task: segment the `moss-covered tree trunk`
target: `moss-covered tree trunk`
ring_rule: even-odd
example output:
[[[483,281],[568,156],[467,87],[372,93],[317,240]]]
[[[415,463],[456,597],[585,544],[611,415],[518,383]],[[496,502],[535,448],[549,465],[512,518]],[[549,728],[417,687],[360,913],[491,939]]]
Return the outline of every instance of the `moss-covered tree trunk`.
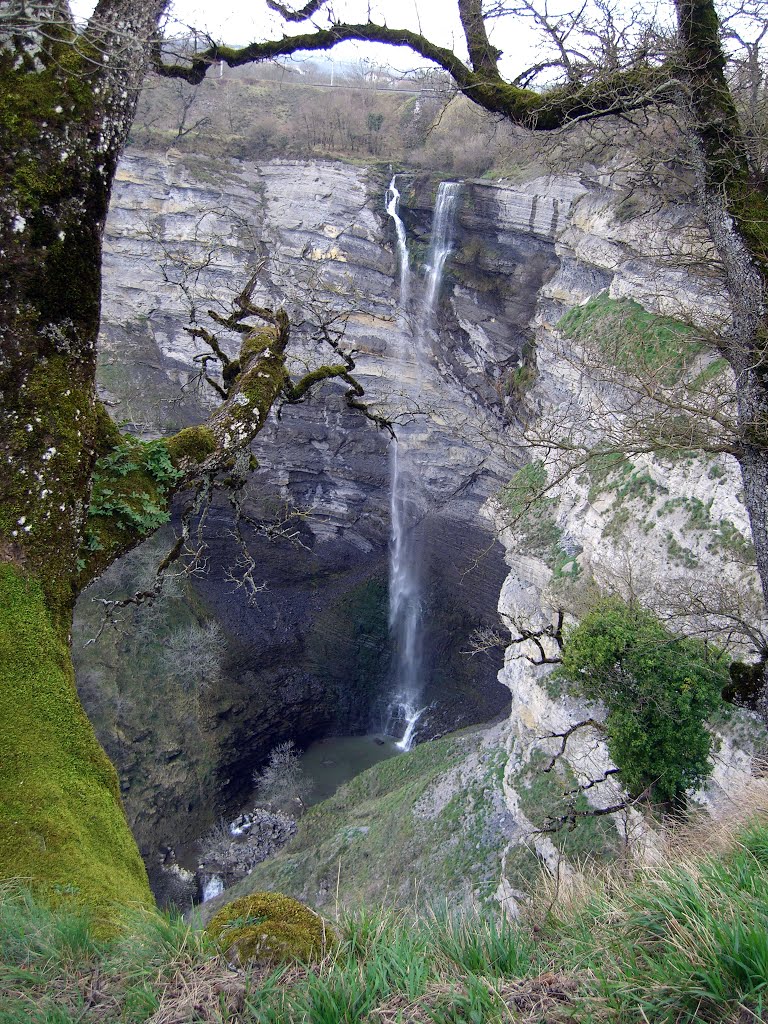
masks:
[[[146,875],[123,815],[115,772],[98,744],[77,699],[68,648],[72,611],[77,592],[78,560],[103,416],[95,395],[96,342],[99,324],[101,241],[115,166],[131,121],[148,45],[163,3],[100,3],[97,27],[87,35],[76,36],[66,4],[3,2],[0,6],[0,454],[0,859],[3,876],[19,875],[54,891],[78,893],[93,906],[150,901]]]
[[[726,275],[732,320],[719,341],[721,351],[736,375],[737,412],[740,441],[738,454],[760,578],[768,607],[768,187],[763,170],[754,165],[727,80],[718,19],[712,0],[676,0],[679,30],[681,91],[679,101],[693,154],[700,207]],[[763,697],[763,712],[768,711],[768,679]]]

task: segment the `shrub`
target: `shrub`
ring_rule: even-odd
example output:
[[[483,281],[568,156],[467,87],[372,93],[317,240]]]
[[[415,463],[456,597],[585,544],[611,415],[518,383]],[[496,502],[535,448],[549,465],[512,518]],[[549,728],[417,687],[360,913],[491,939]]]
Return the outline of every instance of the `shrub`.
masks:
[[[662,801],[678,801],[687,790],[700,784],[711,772],[709,757],[712,739],[705,720],[720,706],[722,689],[729,681],[727,657],[694,639],[674,637],[652,613],[614,598],[601,601],[566,637],[562,664],[556,675],[567,680],[582,697],[603,702],[607,709],[605,728],[610,753],[620,771],[622,782],[634,796],[649,790],[653,797]]]
[[[164,669],[168,677],[178,683],[185,692],[198,692],[208,690],[220,681],[227,644],[223,630],[217,622],[210,620],[201,624],[194,622],[175,631],[167,638],[164,655]]]
[[[275,746],[270,753],[267,765],[260,771],[253,772],[257,801],[289,809],[295,814],[297,807],[303,812],[306,800],[314,785],[313,781],[306,776],[302,768],[300,752],[292,741],[288,740]]]
[[[228,956],[234,956],[241,962],[252,960],[275,962],[298,960],[306,963],[320,961],[328,948],[336,944],[336,935],[319,915],[295,899],[279,893],[260,892],[238,899],[227,905],[212,918],[206,930]]]

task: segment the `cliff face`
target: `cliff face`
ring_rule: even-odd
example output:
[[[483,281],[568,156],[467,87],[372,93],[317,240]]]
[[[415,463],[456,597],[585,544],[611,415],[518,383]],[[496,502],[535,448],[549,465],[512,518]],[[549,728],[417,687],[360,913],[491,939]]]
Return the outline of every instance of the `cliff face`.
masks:
[[[642,829],[636,814],[582,826],[567,842],[531,835],[530,815],[561,800],[563,786],[537,769],[558,743],[546,737],[602,711],[553,692],[535,642],[509,645],[497,686],[493,653],[467,657],[468,638],[476,627],[498,627],[495,604],[514,638],[575,620],[590,586],[637,597],[680,623],[705,592],[739,593],[746,619],[760,608],[735,463],[722,456],[698,457],[683,446],[663,458],[642,453],[569,473],[549,491],[533,538],[494,497],[520,466],[539,455],[542,436],[561,438],[572,431],[593,446],[609,420],[625,428],[634,404],[613,373],[589,375],[590,353],[562,317],[602,293],[615,303],[634,301],[651,313],[710,325],[724,316],[717,274],[691,262],[703,244],[690,210],[672,206],[646,214],[620,193],[571,178],[541,179],[518,186],[495,182],[464,182],[435,330],[404,329],[398,304],[394,227],[383,211],[386,180],[379,172],[330,163],[210,163],[135,153],[122,164],[108,228],[101,374],[106,400],[137,432],[160,433],[201,418],[212,397],[188,384],[200,347],[183,329],[193,307],[224,311],[258,265],[257,300],[291,310],[297,366],[316,358],[318,326],[345,310],[346,335],[367,400],[394,416],[410,482],[409,515],[423,567],[430,677],[424,695],[428,735],[495,716],[513,704],[492,738],[507,760],[494,777],[493,801],[505,807],[500,897],[511,906],[531,867],[529,845],[550,868],[597,848],[609,855]],[[391,680],[386,616],[390,499],[388,436],[348,408],[338,387],[331,384],[308,403],[283,409],[258,439],[258,466],[239,495],[243,512],[260,528],[246,535],[258,589],[249,604],[237,590],[239,557],[233,508],[225,496],[215,498],[205,518],[206,571],[186,584],[186,599],[162,605],[151,628],[162,637],[190,624],[217,622],[227,638],[221,673],[190,700],[181,700],[157,658],[138,687],[126,678],[119,686],[136,707],[119,721],[102,713],[102,739],[121,770],[127,808],[145,851],[164,840],[192,838],[242,794],[253,768],[279,740],[365,729],[380,719]],[[412,262],[423,272],[432,224],[436,183],[406,173],[398,179]],[[712,786],[701,798],[717,805],[742,781],[761,731],[742,715],[739,738],[722,741]],[[567,777],[588,783],[611,765],[597,733],[579,730],[562,758]],[[89,648],[80,673],[84,681],[122,671],[113,643]],[[617,792],[607,782],[589,789],[589,802],[603,807]],[[170,713],[146,719],[141,704],[149,692]],[[686,371],[712,378],[711,358],[704,350]],[[556,451],[546,466],[554,480],[565,465]],[[417,273],[411,316],[417,319],[422,286]],[[543,637],[544,651],[555,655],[555,641]],[[506,569],[495,537],[503,537]]]
[[[426,732],[431,735],[498,715],[509,703],[492,658],[466,656],[469,635],[477,626],[492,626],[504,569],[494,531],[479,509],[510,475],[509,458],[498,444],[510,403],[509,378],[518,364],[539,288],[556,269],[551,211],[537,220],[532,196],[510,204],[508,191],[489,185],[466,186],[455,234],[456,259],[438,311],[440,341],[415,360],[399,317],[392,224],[383,208],[387,180],[376,172],[332,163],[209,163],[131,154],[120,168],[107,231],[101,367],[102,391],[116,418],[140,434],[168,431],[199,419],[216,396],[189,383],[202,346],[185,331],[192,308],[225,311],[257,265],[260,269],[256,301],[285,304],[292,314],[297,365],[317,357],[317,327],[343,309],[346,323],[345,347],[355,350],[356,372],[368,400],[395,416],[411,482],[409,513],[422,566],[427,639]],[[261,526],[246,535],[259,589],[250,604],[235,593],[240,552],[234,540],[234,512],[226,497],[216,497],[205,518],[206,570],[188,583],[191,612],[157,610],[156,633],[170,636],[179,618],[218,622],[228,638],[223,675],[200,694],[194,714],[194,743],[174,712],[167,725],[142,720],[139,687],[124,683],[136,708],[119,727],[105,721],[102,738],[121,769],[127,809],[145,848],[173,835],[189,838],[247,788],[251,770],[278,741],[290,737],[301,743],[323,734],[377,726],[390,690],[386,598],[390,513],[388,436],[345,405],[340,388],[331,384],[309,402],[283,410],[264,431],[255,450],[260,465],[239,495],[245,515]],[[426,246],[431,209],[423,185],[406,202],[414,252]],[[81,679],[120,671],[108,640],[84,653]],[[173,684],[153,667],[153,699],[162,703]],[[159,773],[149,767],[155,759],[173,768]],[[284,509],[300,510],[283,527]]]
[[[622,799],[600,731],[577,725],[604,717],[605,710],[568,695],[549,678],[559,651],[555,633],[575,622],[597,590],[638,598],[682,631],[716,630],[737,656],[750,654],[719,607],[762,629],[761,606],[736,466],[730,457],[697,454],[682,444],[662,456],[647,455],[639,441],[638,396],[629,386],[632,375],[619,372],[631,318],[639,319],[648,335],[642,358],[653,352],[654,331],[664,315],[706,327],[723,318],[724,305],[716,271],[701,261],[702,239],[691,210],[674,206],[642,214],[628,210],[621,192],[567,180],[531,183],[516,189],[483,183],[466,183],[450,285],[442,311],[440,363],[448,380],[466,382],[509,426],[496,428],[495,443],[516,458],[548,472],[551,485],[527,519],[499,498],[484,507],[503,537],[509,571],[501,590],[498,611],[512,638],[499,677],[513,697],[509,718],[481,734],[491,754],[458,754],[455,764],[426,773],[417,800],[398,802],[399,827],[410,843],[407,862],[419,865],[420,899],[448,892],[453,903],[497,899],[511,914],[544,865],[564,889],[583,861],[658,855],[660,839],[635,807],[606,817],[587,815]],[[400,853],[383,846],[376,826],[384,813],[368,795],[387,791],[386,766],[373,769],[354,783],[363,795],[351,814],[348,790],[300,825],[297,840],[240,884],[245,889],[276,885],[321,906],[330,901],[336,871],[345,879],[343,901],[378,898],[381,879],[386,879],[387,898],[409,904],[409,879],[398,885]],[[750,712],[737,711],[716,729],[713,777],[695,799],[722,815],[745,793],[755,756],[765,751],[765,729]],[[403,190],[410,235],[425,242],[433,197],[429,184],[415,179]],[[633,436],[637,442],[631,454],[568,467],[567,441],[576,437],[590,447]],[[704,346],[680,373],[697,383],[715,380],[718,395],[728,396],[728,376]],[[566,313],[590,311],[592,334],[600,335],[600,317],[609,318],[611,344],[597,354],[586,335],[577,338]],[[673,395],[677,354],[666,350],[658,367],[659,395]],[[450,825],[437,844],[423,808],[450,811]],[[569,828],[550,834],[540,829],[570,808],[582,813]],[[458,880],[442,861],[447,849],[463,870]],[[419,761],[411,755],[401,770],[418,772]],[[482,224],[483,245],[473,245],[478,224]],[[545,770],[562,746],[563,753],[551,770]],[[482,800],[471,793],[480,784]]]
[[[706,410],[708,381],[720,401],[718,412],[728,416],[729,371],[705,345],[685,367],[671,351],[653,367],[654,325],[671,323],[665,317],[695,325],[702,333],[727,318],[724,294],[692,209],[670,206],[651,213],[627,214],[621,193],[596,187],[576,201],[556,240],[559,268],[540,290],[534,319],[536,372],[520,410],[521,430],[529,439],[579,440],[609,450],[623,435],[629,455],[609,455],[561,475],[572,457],[555,443],[548,454],[539,443],[531,453],[553,483],[538,511],[547,528],[538,544],[500,501],[491,510],[502,529],[510,570],[501,592],[499,611],[515,641],[507,649],[500,677],[512,694],[505,787],[507,804],[542,861],[565,879],[572,869],[549,837],[534,834],[524,808],[532,771],[561,749],[561,737],[579,723],[604,717],[604,709],[567,696],[548,678],[553,666],[540,662],[558,655],[554,626],[575,623],[596,590],[638,600],[661,616],[674,631],[707,636],[739,657],[753,658],[756,650],[735,619],[758,631],[764,628],[762,603],[737,463],[728,455],[696,453],[683,442],[656,456],[644,450],[653,439],[653,417],[683,416],[684,406],[663,408],[678,393],[676,380],[689,380],[688,400]],[[717,726],[711,780],[695,798],[716,814],[726,813],[748,783],[754,758],[765,749],[765,729],[751,712],[735,711],[729,723]],[[604,808],[622,798],[621,789],[605,774],[613,766],[599,731],[579,727],[563,745],[562,769],[574,785],[605,779],[589,789],[583,807]],[[638,392],[621,343],[636,316],[649,331],[642,357],[658,387],[655,396]],[[612,818],[620,844],[652,857],[656,839],[638,812],[631,809]],[[578,307],[590,311],[589,330],[580,332],[566,313]],[[595,346],[603,316],[610,327],[611,345]],[[520,638],[537,633],[540,642]]]

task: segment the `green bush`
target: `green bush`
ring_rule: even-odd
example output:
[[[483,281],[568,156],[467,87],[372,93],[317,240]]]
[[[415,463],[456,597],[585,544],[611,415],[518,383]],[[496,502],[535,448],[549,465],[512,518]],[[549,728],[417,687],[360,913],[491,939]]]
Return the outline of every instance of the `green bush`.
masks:
[[[609,750],[620,772],[622,783],[635,796],[648,790],[655,800],[678,801],[685,791],[700,784],[711,772],[709,757],[712,740],[705,721],[720,706],[722,689],[729,681],[727,657],[696,640],[674,637],[652,613],[616,599],[604,599],[566,636],[562,664],[556,673],[582,696],[603,702],[607,709],[605,728]]]

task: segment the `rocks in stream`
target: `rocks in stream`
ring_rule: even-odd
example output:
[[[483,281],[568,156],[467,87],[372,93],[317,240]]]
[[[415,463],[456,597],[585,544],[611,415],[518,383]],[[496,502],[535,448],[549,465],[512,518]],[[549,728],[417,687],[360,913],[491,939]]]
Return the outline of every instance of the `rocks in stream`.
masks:
[[[296,820],[281,811],[271,811],[257,807],[253,811],[241,814],[230,823],[215,826],[201,842],[201,861],[198,868],[198,876],[219,876],[227,887],[251,872],[254,866],[273,854],[284,845],[297,832]]]

